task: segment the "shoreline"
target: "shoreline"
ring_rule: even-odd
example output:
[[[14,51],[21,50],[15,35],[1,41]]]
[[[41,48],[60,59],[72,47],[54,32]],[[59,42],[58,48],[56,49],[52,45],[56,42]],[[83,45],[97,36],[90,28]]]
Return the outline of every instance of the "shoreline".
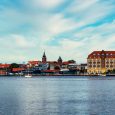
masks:
[[[68,75],[32,75],[32,77],[115,77],[115,75],[108,75],[104,76],[94,75],[74,75],[70,74]],[[24,75],[19,76],[21,75],[0,75],[0,77],[24,77]]]

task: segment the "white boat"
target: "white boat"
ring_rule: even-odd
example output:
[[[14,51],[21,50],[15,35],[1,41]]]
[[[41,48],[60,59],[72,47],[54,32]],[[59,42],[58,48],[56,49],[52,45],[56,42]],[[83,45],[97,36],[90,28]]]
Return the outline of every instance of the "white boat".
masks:
[[[26,78],[31,78],[33,76],[30,74],[25,75]]]
[[[27,78],[31,78],[32,76],[32,74],[29,74],[29,65],[27,65],[27,74],[25,74],[26,79]]]

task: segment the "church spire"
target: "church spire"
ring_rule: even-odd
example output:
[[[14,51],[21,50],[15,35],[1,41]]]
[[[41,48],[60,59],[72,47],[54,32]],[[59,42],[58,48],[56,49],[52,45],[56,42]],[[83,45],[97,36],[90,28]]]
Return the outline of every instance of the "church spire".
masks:
[[[44,50],[43,57],[46,57],[45,51]]]
[[[58,59],[58,64],[61,65],[63,60],[62,59],[60,55]]]
[[[42,62],[45,63],[47,62],[47,58],[45,52],[45,50],[42,57]]]

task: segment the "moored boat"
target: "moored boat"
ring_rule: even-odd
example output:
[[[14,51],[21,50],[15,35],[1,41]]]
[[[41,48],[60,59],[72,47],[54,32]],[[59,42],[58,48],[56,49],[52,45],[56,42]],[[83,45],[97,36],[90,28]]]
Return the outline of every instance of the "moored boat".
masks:
[[[31,78],[33,76],[30,74],[25,75],[26,78]]]

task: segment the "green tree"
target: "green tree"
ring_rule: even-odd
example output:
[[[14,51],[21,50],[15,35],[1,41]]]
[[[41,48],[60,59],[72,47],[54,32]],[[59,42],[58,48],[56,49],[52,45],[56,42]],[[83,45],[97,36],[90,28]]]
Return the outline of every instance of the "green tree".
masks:
[[[68,60],[69,63],[76,63],[76,61],[74,60]]]
[[[10,66],[10,68],[19,68],[20,67],[19,64],[15,63],[12,63]]]
[[[12,69],[15,68],[19,68],[20,67],[19,64],[15,63],[12,63],[9,68],[8,70],[11,72],[12,72]]]

